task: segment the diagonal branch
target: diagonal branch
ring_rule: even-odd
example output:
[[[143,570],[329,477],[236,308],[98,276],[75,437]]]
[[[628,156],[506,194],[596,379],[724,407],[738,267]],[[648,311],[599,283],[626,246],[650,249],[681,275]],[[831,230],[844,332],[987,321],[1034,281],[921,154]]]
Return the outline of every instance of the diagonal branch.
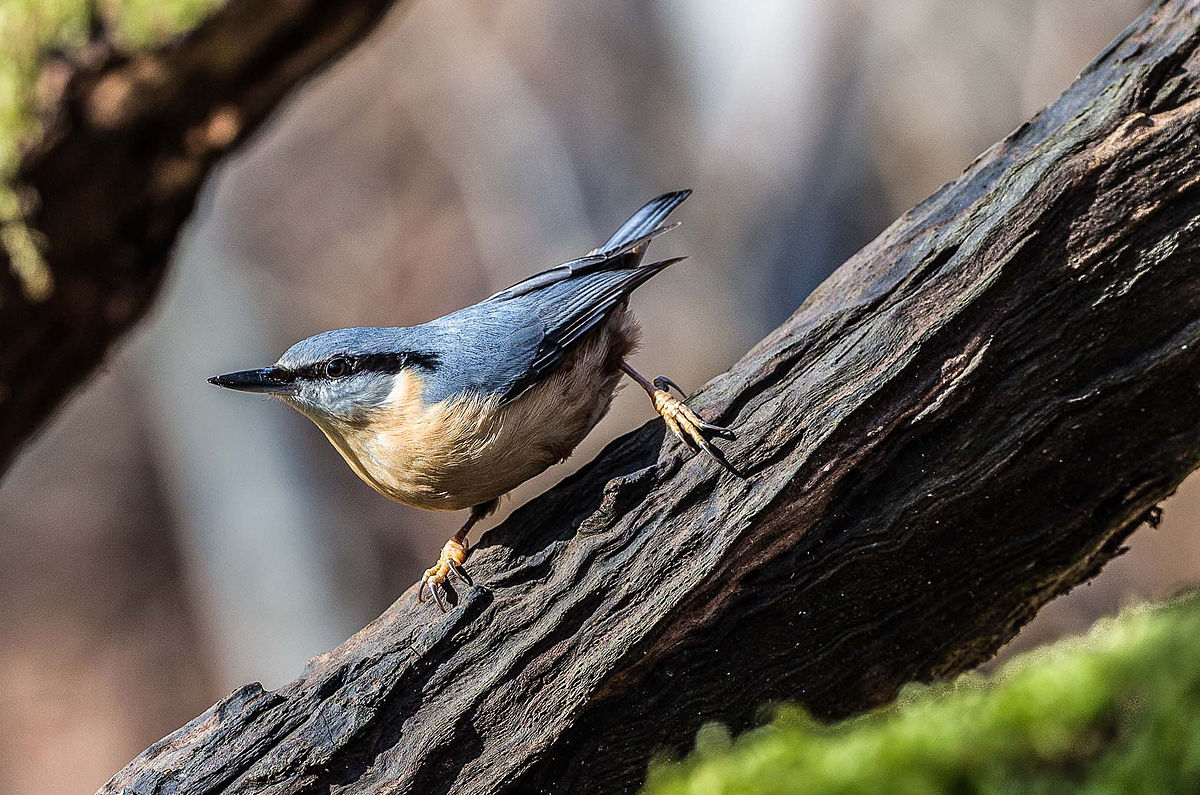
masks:
[[[824,717],[848,715],[889,700],[905,682],[949,676],[984,661],[1049,599],[1091,576],[1200,460],[1200,284],[1196,268],[1200,251],[1200,0],[1163,0],[1088,67],[1064,96],[980,157],[965,173],[902,218],[833,275],[794,315],[695,400],[711,420],[739,427],[740,439],[725,449],[752,477],[739,481],[704,458],[690,458],[655,422],[611,444],[597,460],[487,534],[469,562],[476,582],[446,617],[410,592],[342,647],[311,661],[303,676],[276,692],[246,686],[132,762],[104,792],[363,793],[627,792],[637,787],[652,752],[685,747],[702,721],[717,718],[741,729],[768,699],[797,699]]]
[[[159,51],[117,52],[102,41],[92,45],[73,62],[57,64],[68,73],[56,79],[62,86],[45,122],[44,131],[22,160],[16,182],[30,209],[26,222],[43,244],[49,295],[30,294],[11,269],[6,250],[0,245],[0,471],[73,388],[96,368],[112,343],[145,313],[162,278],[170,250],[193,208],[202,183],[217,161],[253,133],[290,91],[369,33],[393,0],[231,0],[191,33]]]

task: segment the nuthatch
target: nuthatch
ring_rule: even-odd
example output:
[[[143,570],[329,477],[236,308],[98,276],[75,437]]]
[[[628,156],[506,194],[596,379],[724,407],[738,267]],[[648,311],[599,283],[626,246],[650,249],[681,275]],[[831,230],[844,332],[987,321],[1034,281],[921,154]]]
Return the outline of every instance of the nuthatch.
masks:
[[[653,199],[626,221],[603,246],[587,255],[530,277],[474,305],[418,326],[393,328],[361,327],[328,331],[295,343],[273,366],[216,376],[208,380],[217,386],[276,396],[314,421],[362,480],[388,498],[417,508],[439,510],[472,509],[464,527],[444,545],[438,563],[423,574],[419,597],[427,586],[441,607],[438,589],[451,571],[469,582],[462,568],[468,549],[467,536],[473,525],[496,509],[501,496],[567,456],[607,412],[623,372],[641,386],[676,437],[730,468],[712,445],[709,436],[733,437],[728,429],[707,423],[669,392],[680,387],[664,376],[648,381],[625,361],[638,343],[638,327],[626,308],[630,292],[683,257],[641,264],[649,242],[676,225],[662,226],[667,215],[691,194],[679,190]]]

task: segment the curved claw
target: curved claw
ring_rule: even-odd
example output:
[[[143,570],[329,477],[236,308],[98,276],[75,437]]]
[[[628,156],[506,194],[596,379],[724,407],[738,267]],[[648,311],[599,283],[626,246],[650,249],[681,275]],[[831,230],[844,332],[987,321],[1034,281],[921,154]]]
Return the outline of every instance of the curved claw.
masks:
[[[687,394],[677,383],[667,376],[659,375],[653,379],[653,385],[657,388],[669,394],[670,389],[672,388],[686,399]]]
[[[435,574],[430,575],[430,569],[421,579],[418,590],[418,602],[423,603],[427,600],[425,595],[426,589],[442,612],[446,613],[447,609],[438,590],[438,586],[445,581],[444,575],[440,577]]]
[[[737,440],[736,433],[728,427],[720,426],[701,420],[698,424],[701,429],[711,432],[717,435],[730,440]]]
[[[423,604],[426,600],[425,592],[427,590],[443,613],[448,612],[437,589],[437,580],[432,577],[422,577],[418,590],[418,602]]]
[[[737,477],[744,479],[743,474],[733,467],[717,449],[707,440],[703,440],[697,443],[700,448],[713,460],[726,470]]]
[[[455,562],[451,561],[450,564],[450,571],[468,586],[473,586],[474,584],[472,579],[463,566]]]

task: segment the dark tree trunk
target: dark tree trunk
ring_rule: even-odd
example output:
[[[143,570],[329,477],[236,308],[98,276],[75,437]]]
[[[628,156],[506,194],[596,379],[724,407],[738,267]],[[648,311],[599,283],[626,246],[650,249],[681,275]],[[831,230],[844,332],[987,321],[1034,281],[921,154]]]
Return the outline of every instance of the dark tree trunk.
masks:
[[[27,224],[44,243],[45,262],[53,287],[48,296],[36,294],[11,270],[6,249],[0,245],[0,475],[26,440],[60,404],[67,394],[96,368],[113,342],[146,312],[165,271],[168,255],[195,203],[200,186],[217,160],[250,135],[293,88],[365,36],[391,4],[392,0],[232,0],[198,28],[161,51],[117,53],[102,40],[52,66],[62,87],[45,120],[45,131],[24,156],[16,183],[29,208]]]
[[[367,793],[627,792],[637,787],[652,752],[685,749],[701,722],[713,718],[743,729],[769,699],[799,700],[823,717],[845,716],[888,701],[905,682],[950,676],[986,659],[1047,601],[1093,575],[1200,460],[1199,81],[1200,0],[1174,0],[1158,4],[1093,63],[1063,97],[996,146],[837,271],[791,318],[693,401],[710,419],[740,428],[740,439],[724,449],[750,476],[739,481],[703,457],[691,457],[654,422],[611,444],[598,459],[485,536],[469,562],[475,581],[447,616],[407,594],[344,646],[312,661],[301,678],[273,693],[247,686],[135,759],[104,792]]]

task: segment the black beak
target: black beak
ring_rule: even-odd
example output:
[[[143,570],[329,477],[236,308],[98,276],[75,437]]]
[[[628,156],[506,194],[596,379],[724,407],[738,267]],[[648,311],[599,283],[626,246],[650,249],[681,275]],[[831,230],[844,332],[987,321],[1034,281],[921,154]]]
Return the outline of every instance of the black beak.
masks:
[[[219,375],[209,378],[207,382],[220,387],[246,392],[276,394],[296,394],[294,378],[286,371],[278,366]]]

